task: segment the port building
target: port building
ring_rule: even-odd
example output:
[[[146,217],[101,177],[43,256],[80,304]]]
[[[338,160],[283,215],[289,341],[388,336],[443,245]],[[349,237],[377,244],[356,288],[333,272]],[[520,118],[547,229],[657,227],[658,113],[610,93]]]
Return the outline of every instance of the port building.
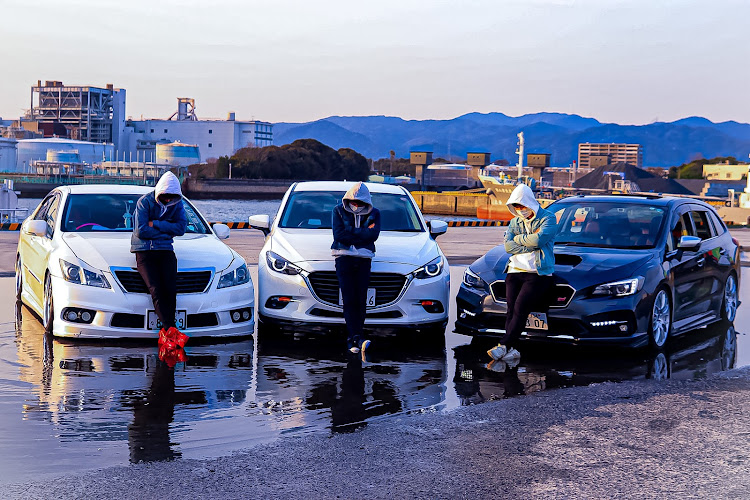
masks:
[[[641,144],[605,143],[582,143],[578,145],[578,167],[581,169],[593,169],[610,164],[625,163],[639,168],[643,168],[643,148]]]
[[[179,143],[197,146],[199,163],[222,156],[230,156],[242,147],[260,147],[273,145],[273,126],[270,122],[236,120],[235,113],[230,112],[225,120],[199,120],[195,112],[195,101],[190,98],[178,98],[178,109],[173,115],[166,119],[128,120],[126,124],[125,139],[118,149],[124,152],[125,158],[140,161],[157,161],[157,145],[162,144]]]

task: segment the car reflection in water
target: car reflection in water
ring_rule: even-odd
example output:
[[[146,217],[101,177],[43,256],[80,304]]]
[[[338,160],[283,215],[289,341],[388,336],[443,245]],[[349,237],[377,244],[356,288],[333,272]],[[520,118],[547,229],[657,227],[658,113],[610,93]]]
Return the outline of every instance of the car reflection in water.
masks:
[[[130,462],[136,462],[173,459],[181,456],[180,445],[196,438],[195,422],[201,420],[216,420],[230,415],[239,416],[251,385],[254,347],[252,339],[241,342],[188,346],[186,361],[177,363],[173,368],[159,359],[155,345],[129,342],[83,343],[79,340],[56,339],[45,333],[26,307],[16,307],[16,338],[21,380],[39,388],[34,390],[36,401],[27,397],[23,409],[23,418],[49,423],[61,442],[92,442],[95,449],[104,445],[95,443],[128,443]],[[228,437],[220,434],[210,437],[221,442]]]
[[[502,363],[489,363],[486,352],[488,340],[476,338],[471,343],[454,348],[456,360],[455,388],[463,406],[494,399],[505,398],[553,388],[579,386],[608,381],[613,382],[642,379],[698,379],[734,367],[737,353],[737,334],[732,323],[720,322],[695,331],[674,341],[666,350],[653,352],[635,352],[629,355],[615,350],[608,351],[559,346],[552,350],[539,346],[525,346],[521,364],[515,367]]]
[[[258,394],[262,400],[265,394],[273,394],[281,398],[270,411],[284,414],[283,425],[287,431],[304,427],[329,427],[332,432],[351,432],[365,425],[367,421],[385,415],[420,410],[442,403],[445,398],[445,361],[444,338],[418,345],[412,341],[396,337],[379,337],[368,352],[367,359],[363,362],[359,354],[353,355],[342,350],[343,341],[328,340],[314,336],[283,336],[277,337],[259,337]]]

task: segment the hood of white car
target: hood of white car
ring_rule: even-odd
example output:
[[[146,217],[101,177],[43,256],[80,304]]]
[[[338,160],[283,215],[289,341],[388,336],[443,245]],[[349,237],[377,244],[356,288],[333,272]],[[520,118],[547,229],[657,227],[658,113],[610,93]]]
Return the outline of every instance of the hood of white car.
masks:
[[[291,262],[300,265],[305,262],[326,261],[334,261],[330,248],[333,242],[332,230],[322,229],[277,229],[273,232],[270,249]],[[412,265],[416,268],[422,266],[439,255],[436,242],[430,237],[428,232],[405,232],[383,231],[375,243],[376,249],[374,261]]]
[[[96,269],[106,270],[112,267],[126,267],[135,268],[135,254],[130,252],[130,233],[104,233],[89,232],[85,233],[66,233],[63,237],[65,242],[77,257]],[[201,268],[213,267],[218,271],[228,268],[234,257],[232,251],[224,244],[212,235],[187,234],[180,237],[175,238],[173,244],[178,264],[178,269]]]

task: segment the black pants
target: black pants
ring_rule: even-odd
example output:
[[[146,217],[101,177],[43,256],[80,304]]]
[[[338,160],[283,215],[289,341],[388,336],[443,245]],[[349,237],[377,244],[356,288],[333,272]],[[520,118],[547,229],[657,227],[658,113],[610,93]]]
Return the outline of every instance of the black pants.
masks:
[[[505,333],[500,343],[510,348],[515,346],[521,334],[525,327],[527,318],[530,312],[547,312],[549,291],[553,283],[553,276],[541,276],[536,273],[519,272],[507,274],[505,282],[506,290],[507,311]]]
[[[137,268],[145,283],[151,295],[155,311],[165,330],[175,325],[176,300],[177,262],[174,252],[170,250],[153,250],[149,251],[136,252],[136,260]]]
[[[367,290],[369,286],[371,267],[371,259],[349,256],[340,256],[335,259],[335,266],[343,301],[343,311],[346,324],[349,342],[357,342],[361,340],[364,326],[366,311]]]

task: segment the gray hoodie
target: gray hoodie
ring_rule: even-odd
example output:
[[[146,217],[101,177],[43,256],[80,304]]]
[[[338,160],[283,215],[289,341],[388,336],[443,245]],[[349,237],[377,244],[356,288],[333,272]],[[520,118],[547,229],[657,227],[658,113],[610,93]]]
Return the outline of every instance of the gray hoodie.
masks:
[[[373,207],[371,195],[366,185],[360,181],[348,190],[342,199],[342,204],[345,210],[346,210],[354,215],[355,227],[360,227],[362,218],[367,216],[371,212]],[[349,202],[351,200],[356,200],[365,203],[365,206],[356,211],[351,207]]]

